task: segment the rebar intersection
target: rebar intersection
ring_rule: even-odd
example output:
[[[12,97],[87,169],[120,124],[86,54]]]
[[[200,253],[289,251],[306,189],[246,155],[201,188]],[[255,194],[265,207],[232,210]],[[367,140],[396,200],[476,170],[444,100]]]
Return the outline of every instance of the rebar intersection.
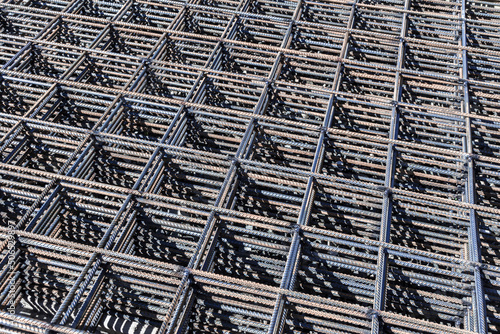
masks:
[[[313,1],[243,0],[138,1],[46,0],[0,2],[0,196],[0,333],[465,333],[500,333],[500,114],[500,6],[487,1],[395,0]]]

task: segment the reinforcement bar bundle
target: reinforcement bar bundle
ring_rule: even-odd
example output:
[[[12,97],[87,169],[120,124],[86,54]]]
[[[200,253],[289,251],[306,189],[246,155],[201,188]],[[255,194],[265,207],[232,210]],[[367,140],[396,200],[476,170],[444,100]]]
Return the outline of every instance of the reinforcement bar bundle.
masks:
[[[457,334],[500,333],[500,10],[498,3],[481,1],[405,0],[286,0],[122,0],[118,1],[78,0],[0,1],[0,334],[39,333],[250,333],[254,334],[331,333]]]

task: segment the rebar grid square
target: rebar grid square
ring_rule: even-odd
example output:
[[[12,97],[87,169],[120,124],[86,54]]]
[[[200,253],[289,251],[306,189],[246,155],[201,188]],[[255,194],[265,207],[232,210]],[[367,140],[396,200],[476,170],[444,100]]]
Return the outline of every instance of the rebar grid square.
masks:
[[[366,4],[363,2],[362,6],[358,7],[353,27],[354,29],[367,31],[381,33],[387,36],[398,36],[401,30],[403,14],[399,10],[403,9],[403,1],[399,1],[391,2],[391,4],[385,4],[373,1],[373,4]],[[360,50],[363,54],[365,51],[368,57],[371,52],[367,52],[369,50],[377,50],[371,47],[367,49]],[[378,3],[379,6],[375,5]]]
[[[165,137],[178,108],[175,104],[171,105],[161,104],[155,99],[140,99],[128,97],[117,103],[113,106],[106,108],[112,110],[112,115],[105,119],[106,121],[102,126],[101,131],[107,133],[128,138],[150,142],[159,142]]]
[[[84,159],[79,159],[73,170],[72,176],[79,178],[87,179],[105,184],[113,185],[128,188],[132,188],[136,184],[150,157],[155,148],[152,146],[143,146],[118,139],[118,140],[108,137],[98,137],[88,141],[85,146],[80,149],[82,153],[85,152]]]
[[[302,300],[299,298],[293,298],[287,297],[290,301],[286,311],[286,318],[284,321],[283,333],[289,334],[296,333],[304,334],[313,332],[318,333],[344,332],[355,333],[369,332],[371,324],[369,320],[361,307],[356,307],[350,308],[344,304],[340,307],[334,303],[328,304],[321,300],[321,302],[314,300]],[[343,316],[346,313],[351,315],[347,318]]]
[[[88,323],[90,329],[96,325],[99,331],[107,332],[134,331],[152,332],[159,328],[175,297],[175,291],[180,282],[179,278],[170,273],[158,270],[144,271],[146,266],[139,263],[122,264],[118,262],[111,261],[105,264],[100,277],[102,282],[97,291],[98,298],[95,307],[99,311],[81,318],[80,323]],[[120,296],[121,304],[115,303],[115,296]]]
[[[298,269],[297,291],[309,294],[364,307],[370,307],[373,303],[377,261],[377,248],[372,246],[354,245],[348,241],[321,234],[321,231],[314,231],[317,233],[304,232],[302,242],[303,247],[301,265]],[[347,231],[342,231],[347,234]]]
[[[364,189],[354,190],[347,180],[346,184],[338,183],[325,180],[319,180],[311,208],[311,215],[307,225],[320,231],[330,231],[347,235],[359,237],[369,240],[378,240],[380,231],[380,223],[382,216],[382,193],[376,190]]]
[[[22,55],[18,59],[16,63],[12,64],[11,69],[20,72],[35,75],[40,75],[62,79],[73,63],[75,63],[82,54],[81,52],[69,52],[65,50],[59,50],[51,48],[47,48],[42,45],[35,45],[30,48]]]
[[[224,160],[209,159],[199,156],[191,154],[185,154],[172,152],[160,155],[161,162],[157,170],[154,171],[156,179],[152,185],[151,191],[158,194],[197,203],[208,204],[214,205],[219,195],[225,178],[229,168],[229,163]]]
[[[499,284],[500,147],[498,26],[500,9],[490,1],[390,0],[317,1],[259,0],[155,0],[149,1],[51,0],[0,4],[0,216],[0,331],[7,333],[151,333],[236,333],[269,334],[296,333],[492,334],[500,331]]]
[[[125,57],[112,57],[108,55],[102,55],[97,53],[90,55],[85,55],[76,65],[75,69],[71,71],[68,80],[77,81],[81,83],[96,86],[100,86],[110,88],[126,88],[134,78],[134,75],[140,66],[141,63],[136,59]]]
[[[344,138],[339,135],[331,135],[325,142],[325,157],[322,166],[321,172],[324,174],[349,180],[366,182],[379,185],[383,185],[385,176],[387,148],[383,145],[376,143],[365,142],[365,148],[359,151],[359,139],[353,138]]]
[[[22,8],[16,7],[10,7],[7,5],[3,5],[1,13],[2,21],[2,33],[10,35],[11,37],[34,38],[40,35],[52,20],[53,16],[43,14],[36,10],[32,10],[27,7]],[[23,44],[27,44],[25,40]]]
[[[283,62],[282,69],[279,77],[278,78],[279,81],[293,86],[299,86],[294,90],[299,91],[307,89],[310,87],[313,89],[333,89],[333,84],[337,68],[337,63],[334,61],[326,59],[315,59],[293,54],[289,54]],[[330,52],[336,55],[336,51]],[[308,88],[304,88],[305,85]]]
[[[166,262],[183,266],[187,266],[194,253],[203,231],[209,212],[182,204],[167,201],[167,198],[154,201],[143,198],[138,198],[132,215],[134,215],[135,227],[132,235],[128,237],[128,241],[123,246],[130,254],[153,260]],[[162,191],[154,189],[154,191],[162,195]]]
[[[257,162],[281,166],[296,169],[309,171],[313,163],[319,135],[317,132],[304,130],[276,122],[260,122],[254,133],[253,149],[249,154],[249,158]]]
[[[55,93],[51,84],[46,82],[41,82],[30,80],[24,80],[21,78],[9,77],[11,78],[2,78],[0,81],[0,104],[1,108],[0,112],[3,117],[9,117],[11,120],[13,115],[18,116],[35,116],[38,112],[38,105],[48,94]]]
[[[2,163],[15,166],[54,173],[62,173],[69,168],[74,161],[74,153],[84,139],[82,133],[72,133],[63,130],[49,129],[42,125],[25,123],[27,124],[16,127],[11,136],[2,148],[1,155]]]
[[[448,324],[457,328],[463,328],[464,324],[462,319],[465,307],[464,299],[471,297],[470,286],[473,276],[468,269],[460,266],[419,258],[413,259],[408,256],[390,252],[389,261],[387,295],[387,311],[418,318],[424,316],[430,321],[437,323]]]
[[[432,46],[422,45],[413,42],[409,42],[405,50],[404,68],[413,71],[424,72],[430,76],[429,80],[438,80],[441,75],[452,76],[458,79],[463,63],[461,57],[455,50],[451,50],[444,48],[440,48]],[[407,77],[414,77],[414,75],[410,75]],[[470,73],[474,70],[471,68]]]
[[[437,197],[449,198],[461,201],[466,175],[465,161],[454,156],[447,156],[443,154],[433,154],[430,152],[399,148],[396,153],[396,158],[394,176],[394,188],[405,189],[410,189],[416,193],[423,193]]]
[[[69,185],[65,185],[55,189],[50,195],[49,200],[43,204],[38,215],[30,224],[34,226],[32,230],[36,233],[51,237],[57,239],[94,246],[99,245],[105,236],[108,229],[113,229],[113,223],[115,223],[120,209],[124,202],[124,197],[117,194],[113,196],[103,195],[81,187]],[[59,217],[50,224],[46,224],[47,217]]]
[[[394,90],[394,78],[395,74],[392,68],[377,69],[377,68],[364,67],[363,65],[371,61],[366,58],[363,53],[358,53],[354,54],[348,54],[348,59],[359,56],[366,59],[356,59],[364,63],[360,65],[356,64],[345,64],[340,84],[339,90],[360,96],[360,98],[364,98],[368,96],[374,98],[371,102],[377,101],[376,98],[384,99],[386,101],[393,98]],[[396,53],[386,52],[384,56],[392,56],[391,63],[395,67],[397,59],[397,48],[393,47],[391,51],[396,51]],[[385,60],[381,60],[385,64],[389,64]]]
[[[235,221],[231,219],[226,220],[222,217],[218,225],[220,230],[217,235],[218,241],[213,256],[212,264],[209,270],[216,274],[233,276],[253,282],[275,286],[279,286],[285,268],[287,256],[291,241],[291,231],[286,229],[281,228],[249,219],[245,220],[241,219]]]
[[[330,27],[332,28],[339,27],[343,28],[347,26],[352,6],[347,3],[322,3],[314,1],[304,0],[299,21],[303,21],[322,25],[325,27]]]
[[[66,87],[59,87],[50,99],[44,101],[34,118],[45,122],[68,126],[69,127],[76,127],[90,130],[102,123],[106,117],[107,111],[112,108],[114,96],[102,92],[98,90],[77,90]]]
[[[235,284],[228,287],[219,285],[215,282],[202,277],[196,277],[194,285],[192,303],[189,307],[194,310],[188,315],[184,315],[186,318],[186,333],[212,333],[215,327],[221,326],[229,331],[236,332],[246,332],[251,333],[264,331],[268,328],[272,312],[273,298],[266,292],[241,286]]]
[[[42,321],[49,321],[53,318],[61,304],[68,294],[88,260],[88,256],[72,252],[68,253],[68,249],[57,250],[53,249],[47,244],[26,243],[20,242],[18,246],[19,250],[11,261],[15,270],[2,277],[2,283],[12,285],[11,296],[16,299],[16,313],[25,317]],[[9,249],[4,248],[4,253]]]
[[[97,39],[105,28],[107,26],[101,22],[93,22],[90,20],[83,20],[80,18],[74,18],[70,17],[68,18],[62,18],[55,23],[53,29],[47,31],[39,38],[40,42],[46,41],[59,44],[58,48],[66,48],[67,52],[73,52],[74,47],[91,48]]]
[[[429,206],[422,200],[419,201],[413,198],[398,198],[393,204],[391,239],[392,244],[405,246],[411,249],[423,250],[458,258],[463,257],[467,250],[467,228],[469,224],[469,213],[465,210],[456,209],[454,210],[448,207],[442,208],[439,205]]]
[[[44,197],[43,193],[47,187],[50,190],[49,181],[41,178],[35,178],[24,175],[6,171],[2,173],[0,180],[0,209],[1,207],[0,222],[1,226],[5,227],[12,226],[13,221],[17,222],[26,221],[30,218],[32,214],[36,214],[38,210],[35,203],[39,197]],[[33,208],[33,211],[29,211]]]
[[[258,167],[246,166],[239,169],[239,173],[233,197],[228,203],[230,207],[237,211],[254,215],[267,217],[288,222],[292,225],[297,219],[299,214],[302,198],[306,185],[304,181],[293,175],[282,174],[271,170],[267,171]]]
[[[126,24],[122,24],[120,25],[112,25],[105,29],[104,33],[95,46],[96,49],[114,53],[124,54],[124,56],[133,55],[136,57],[143,57],[148,58],[155,46],[159,43],[163,35],[160,31],[138,31],[127,28]]]
[[[142,2],[134,3],[128,7],[124,15],[119,18],[118,22],[124,22],[141,25],[144,25],[156,28],[168,29],[179,15],[183,8],[181,4],[173,3],[166,3],[162,1],[150,1],[146,2]]]
[[[259,0],[250,2],[248,12],[255,14],[269,16],[274,18],[278,18],[284,20],[290,19],[292,18],[298,3],[298,2],[293,0],[289,1],[282,1],[272,2],[266,1]]]
[[[147,65],[138,73],[134,80],[134,90],[140,93],[149,95],[148,100],[153,101],[155,97],[160,97],[184,100],[187,98],[194,87],[195,83],[201,72],[188,67],[183,67],[176,64],[161,62],[154,62]],[[169,103],[159,100],[150,104],[165,105]],[[157,108],[166,108],[162,106],[157,106]]]
[[[460,29],[460,24],[457,16],[445,17],[444,15],[436,17],[438,14],[430,15],[426,13],[424,14],[417,13],[419,14],[413,14],[409,16],[409,22],[408,37],[422,40],[422,44],[426,45],[426,41],[430,42],[441,41],[444,43],[456,43],[459,35],[456,31]]]
[[[112,2],[103,1],[97,0],[88,0],[86,1],[81,1],[75,2],[72,8],[71,13],[73,14],[85,16],[89,18],[106,19],[114,19],[124,6],[127,2],[124,0],[120,0]]]
[[[434,107],[430,109],[412,106],[400,108],[400,128],[398,134],[398,139],[402,141],[423,144],[432,142],[436,149],[451,150],[458,152],[463,151],[463,142],[466,136],[466,120],[461,115],[459,111],[459,105],[454,103],[457,111],[451,114],[443,112],[446,108]],[[446,136],[441,135],[440,129],[446,129],[448,132]]]
[[[330,95],[324,91],[320,91],[299,85],[295,86],[293,83],[281,82],[273,87],[269,93],[269,101],[267,107],[263,113],[265,115],[280,119],[304,123],[313,129],[322,126],[324,121],[330,100]],[[303,78],[305,85],[307,79]],[[287,70],[283,69],[282,74]]]

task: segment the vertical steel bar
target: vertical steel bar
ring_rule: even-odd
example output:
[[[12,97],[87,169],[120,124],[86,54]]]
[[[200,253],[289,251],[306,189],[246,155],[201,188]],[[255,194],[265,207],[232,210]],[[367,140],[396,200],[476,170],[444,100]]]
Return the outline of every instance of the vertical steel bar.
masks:
[[[474,327],[477,332],[483,334],[487,334],[486,306],[482,279],[481,264],[481,242],[476,210],[471,208],[469,211],[469,222],[470,224],[468,232],[469,248],[469,259],[477,265],[473,265],[474,285],[474,289],[473,293],[474,299],[473,305],[475,306],[474,318],[475,322]],[[472,138],[471,117],[465,117],[466,129],[466,142],[464,146],[464,151],[467,155],[467,181],[465,187],[465,200],[470,204],[475,204],[476,188],[473,142]],[[470,110],[468,72],[468,60],[467,49],[462,49],[462,69],[461,74],[463,81],[463,91],[462,110],[466,115],[470,115]],[[467,47],[467,0],[461,0],[461,43],[462,47]]]
[[[294,289],[297,272],[300,263],[301,249],[300,237],[301,227],[307,225],[311,215],[315,194],[315,179],[312,175],[308,180],[296,228],[293,233],[290,249],[280,288],[290,290]],[[326,129],[330,127],[332,121],[335,113],[335,106],[334,108],[335,97],[333,93],[330,97],[329,102],[318,141],[311,170],[312,173],[320,173],[325,151],[324,150]],[[285,300],[283,294],[278,294],[276,302],[268,331],[268,334],[277,334],[282,332],[284,323],[286,316]],[[340,85],[343,71],[343,64],[342,60],[346,58],[349,48],[350,33],[349,30],[345,32],[340,55],[340,61],[338,62],[333,83],[334,90],[338,90]],[[347,25],[347,29],[352,29],[355,18],[357,0],[355,0],[352,5]]]
[[[391,188],[393,187],[397,156],[397,150],[392,143],[388,145],[384,188],[382,214],[379,242],[390,243],[391,240],[390,235],[393,205],[391,193]],[[394,104],[392,108],[391,121],[389,137],[392,141],[398,139],[399,119],[399,104],[401,97],[403,84],[402,86],[401,70],[404,66],[405,52],[405,39],[408,28],[408,14],[404,11],[402,19],[395,78],[394,91],[393,96]],[[373,334],[379,334],[381,327],[378,311],[385,311],[385,303],[387,291],[388,259],[388,255],[384,247],[380,246],[378,255],[373,308],[371,332]],[[405,0],[404,9],[409,11],[410,0]]]

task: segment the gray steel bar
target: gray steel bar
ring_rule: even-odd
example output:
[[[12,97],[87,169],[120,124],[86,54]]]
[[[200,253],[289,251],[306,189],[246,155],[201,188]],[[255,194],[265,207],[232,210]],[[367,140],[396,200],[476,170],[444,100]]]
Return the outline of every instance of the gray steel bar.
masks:
[[[385,243],[391,243],[391,225],[393,205],[392,198],[391,189],[394,183],[394,175],[396,166],[397,150],[393,144],[389,144],[388,147],[384,187],[382,216],[379,241]],[[388,261],[388,255],[384,247],[380,247],[378,251],[377,269],[373,307],[371,334],[378,334],[381,329],[380,319],[378,312],[385,310],[385,303],[387,291]],[[389,138],[396,140],[398,137],[400,115],[397,104],[401,100],[402,90],[402,81],[401,74],[398,70],[395,75],[395,79],[393,99],[396,101],[392,109]],[[408,25],[408,14],[404,13],[402,19],[400,37],[400,41],[398,49],[398,58],[396,68],[399,69],[403,68],[405,56],[405,38],[407,33]],[[404,8],[408,11],[410,4],[410,0],[405,0]]]
[[[473,305],[475,306],[474,319],[474,331],[484,334],[487,333],[486,306],[482,277],[481,266],[481,242],[476,210],[472,209],[469,212],[469,221],[470,225],[468,229],[469,256],[470,260],[476,263],[472,268],[474,276],[474,298]],[[471,204],[475,204],[476,192],[476,184],[472,135],[471,121],[468,117],[465,121],[466,125],[466,136],[465,140],[464,151],[467,155],[466,165],[467,171],[467,181],[465,187],[465,201]],[[467,14],[467,0],[462,0],[461,5],[461,43],[463,47],[467,46],[467,26],[466,22]],[[463,103],[462,107],[466,115],[470,113],[469,86],[467,81],[463,82]],[[462,50],[462,69],[461,76],[463,80],[468,80],[468,60],[467,49]]]

